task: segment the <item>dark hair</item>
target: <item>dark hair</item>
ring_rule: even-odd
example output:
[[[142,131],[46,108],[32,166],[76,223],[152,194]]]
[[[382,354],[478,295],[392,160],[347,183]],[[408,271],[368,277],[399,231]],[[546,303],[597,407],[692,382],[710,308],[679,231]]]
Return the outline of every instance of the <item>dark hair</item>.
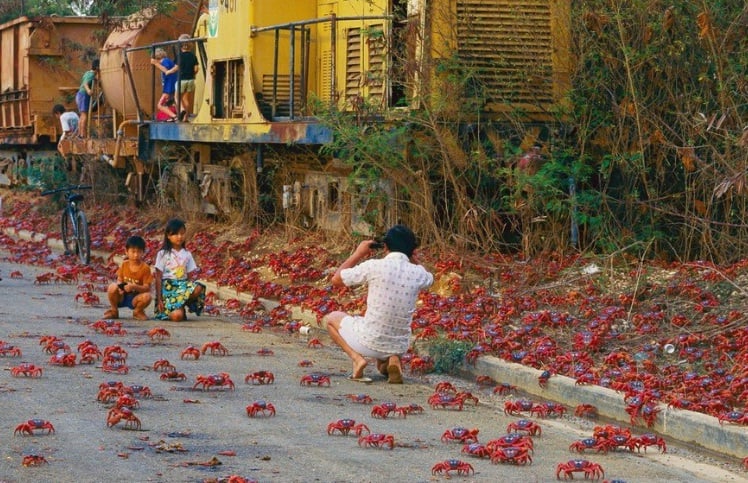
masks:
[[[91,70],[99,70],[100,68],[100,63],[99,59],[94,59],[92,62],[91,66]]]
[[[165,232],[162,250],[166,251],[170,251],[173,247],[169,239],[169,236],[180,232],[181,231],[186,229],[186,225],[184,221],[180,219],[175,218],[168,221],[165,227]]]
[[[418,244],[415,234],[405,225],[395,225],[389,229],[383,238],[383,241],[390,252],[401,252],[410,258]]]
[[[146,248],[146,242],[142,237],[138,236],[130,236],[126,241],[126,249],[133,248],[139,249],[145,252]]]
[[[54,104],[53,111],[52,109],[53,114],[61,114],[65,112],[66,110],[64,106],[60,104],[56,104],[55,106]]]

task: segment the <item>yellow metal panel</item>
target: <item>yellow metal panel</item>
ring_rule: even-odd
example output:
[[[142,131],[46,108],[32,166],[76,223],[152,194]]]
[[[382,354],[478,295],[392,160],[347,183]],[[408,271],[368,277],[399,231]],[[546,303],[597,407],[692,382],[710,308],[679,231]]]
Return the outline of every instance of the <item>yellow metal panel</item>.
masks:
[[[490,101],[482,107],[485,112],[500,112],[520,108],[531,113],[543,113],[561,101],[569,86],[570,40],[570,0],[435,0],[431,5],[428,35],[431,41],[431,58],[436,61],[459,58],[459,62],[450,65],[462,74],[474,76]],[[437,83],[432,90],[449,96],[449,86]]]

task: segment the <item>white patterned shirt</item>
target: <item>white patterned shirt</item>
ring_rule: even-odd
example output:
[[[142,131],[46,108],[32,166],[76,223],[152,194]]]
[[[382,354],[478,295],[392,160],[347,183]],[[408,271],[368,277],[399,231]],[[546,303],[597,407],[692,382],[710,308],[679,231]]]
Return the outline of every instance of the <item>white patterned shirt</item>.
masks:
[[[383,258],[367,260],[354,267],[341,270],[340,275],[346,287],[368,283],[367,310],[363,317],[356,317],[353,328],[359,338],[361,344],[375,351],[391,354],[401,354],[407,351],[410,342],[412,317],[419,292],[433,284],[433,275],[422,266],[411,263],[405,254],[398,252],[391,252]]]
[[[154,267],[162,272],[162,279],[183,280],[187,279],[188,274],[198,269],[195,261],[191,253],[187,250],[183,248],[177,251],[173,249],[169,251],[161,250],[158,251]]]

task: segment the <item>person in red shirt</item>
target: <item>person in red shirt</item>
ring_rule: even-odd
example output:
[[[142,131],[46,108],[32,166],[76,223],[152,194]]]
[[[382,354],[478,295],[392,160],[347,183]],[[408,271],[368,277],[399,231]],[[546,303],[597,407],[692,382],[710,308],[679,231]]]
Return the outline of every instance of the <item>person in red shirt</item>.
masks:
[[[145,308],[149,305],[152,299],[151,288],[153,277],[150,266],[143,261],[146,245],[145,240],[139,236],[130,236],[126,242],[126,252],[127,258],[121,265],[117,272],[117,282],[110,284],[107,291],[108,298],[111,308],[105,312],[104,319],[119,319],[119,307],[127,307],[133,309],[133,318],[140,320],[148,320],[148,316],[144,313]]]

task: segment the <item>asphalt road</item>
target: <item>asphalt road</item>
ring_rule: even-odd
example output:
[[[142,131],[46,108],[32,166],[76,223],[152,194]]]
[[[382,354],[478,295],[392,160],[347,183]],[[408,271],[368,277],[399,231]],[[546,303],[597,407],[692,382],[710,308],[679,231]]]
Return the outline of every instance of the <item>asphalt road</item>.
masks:
[[[479,428],[478,440],[484,442],[505,435],[507,424],[520,418],[503,415],[503,401],[520,395],[496,396],[471,382],[449,379],[453,384],[480,397],[480,405],[467,404],[462,411],[429,408],[427,400],[442,376],[415,377],[406,374],[406,385],[390,385],[369,366],[365,372],[375,380],[369,385],[346,380],[350,365],[345,355],[321,335],[322,348],[308,348],[309,336],[268,330],[256,334],[241,330],[241,320],[233,315],[193,317],[181,323],[132,320],[128,310],[121,313],[126,336],[110,336],[93,331],[88,325],[102,317],[104,305],[90,307],[76,301],[76,284],[34,284],[42,268],[0,263],[2,302],[0,306],[0,340],[21,349],[22,357],[0,356],[0,482],[90,482],[106,480],[184,482],[217,481],[234,474],[257,481],[330,482],[412,482],[444,480],[447,476],[431,475],[434,464],[454,457],[473,466],[473,475],[451,478],[468,481],[544,482],[556,480],[556,464],[581,457],[602,465],[607,479],[631,482],[746,482],[746,473],[732,463],[712,455],[704,456],[670,442],[664,455],[651,448],[645,455],[626,451],[580,455],[569,452],[569,443],[590,435],[596,422],[570,417],[538,420],[543,434],[536,438],[532,464],[522,466],[499,464],[461,454],[462,444],[441,442],[444,431],[458,427]],[[127,351],[128,375],[104,373],[100,363],[63,367],[52,365],[38,340],[45,335],[56,335],[73,349],[88,338],[101,348],[118,344]],[[138,398],[141,406],[134,411],[141,422],[140,430],[125,429],[122,422],[108,429],[106,420],[110,405],[96,401],[100,384],[109,380],[150,387],[152,399]],[[366,424],[373,432],[394,435],[394,449],[359,447],[356,436],[327,436],[327,424],[344,417]],[[424,407],[423,413],[377,420],[370,415],[373,405],[389,401],[401,406],[413,403]],[[197,375],[227,372],[236,385],[236,389],[192,390]],[[200,347],[207,341],[220,341],[229,351],[227,357],[207,354],[196,360],[182,360],[179,353],[190,344]],[[30,419],[48,420],[55,426],[54,434],[14,435],[15,427]],[[187,379],[181,382],[162,381],[152,366],[159,359],[168,359]],[[244,407],[260,399],[274,405],[276,416],[248,417]],[[9,370],[23,362],[33,363],[44,370],[41,378],[12,377]],[[330,376],[330,387],[300,386],[301,377],[316,371]],[[270,385],[245,384],[245,375],[262,370],[273,372],[276,381]],[[157,326],[169,330],[170,338],[153,342],[145,332]],[[42,455],[49,464],[23,467],[23,457],[32,454]],[[349,394],[368,394],[374,403],[361,405],[347,398]],[[313,367],[299,367],[300,360],[313,360]],[[272,349],[273,355],[258,355],[260,348]],[[23,278],[10,278],[13,271],[20,271]],[[104,301],[104,292],[95,292]]]

